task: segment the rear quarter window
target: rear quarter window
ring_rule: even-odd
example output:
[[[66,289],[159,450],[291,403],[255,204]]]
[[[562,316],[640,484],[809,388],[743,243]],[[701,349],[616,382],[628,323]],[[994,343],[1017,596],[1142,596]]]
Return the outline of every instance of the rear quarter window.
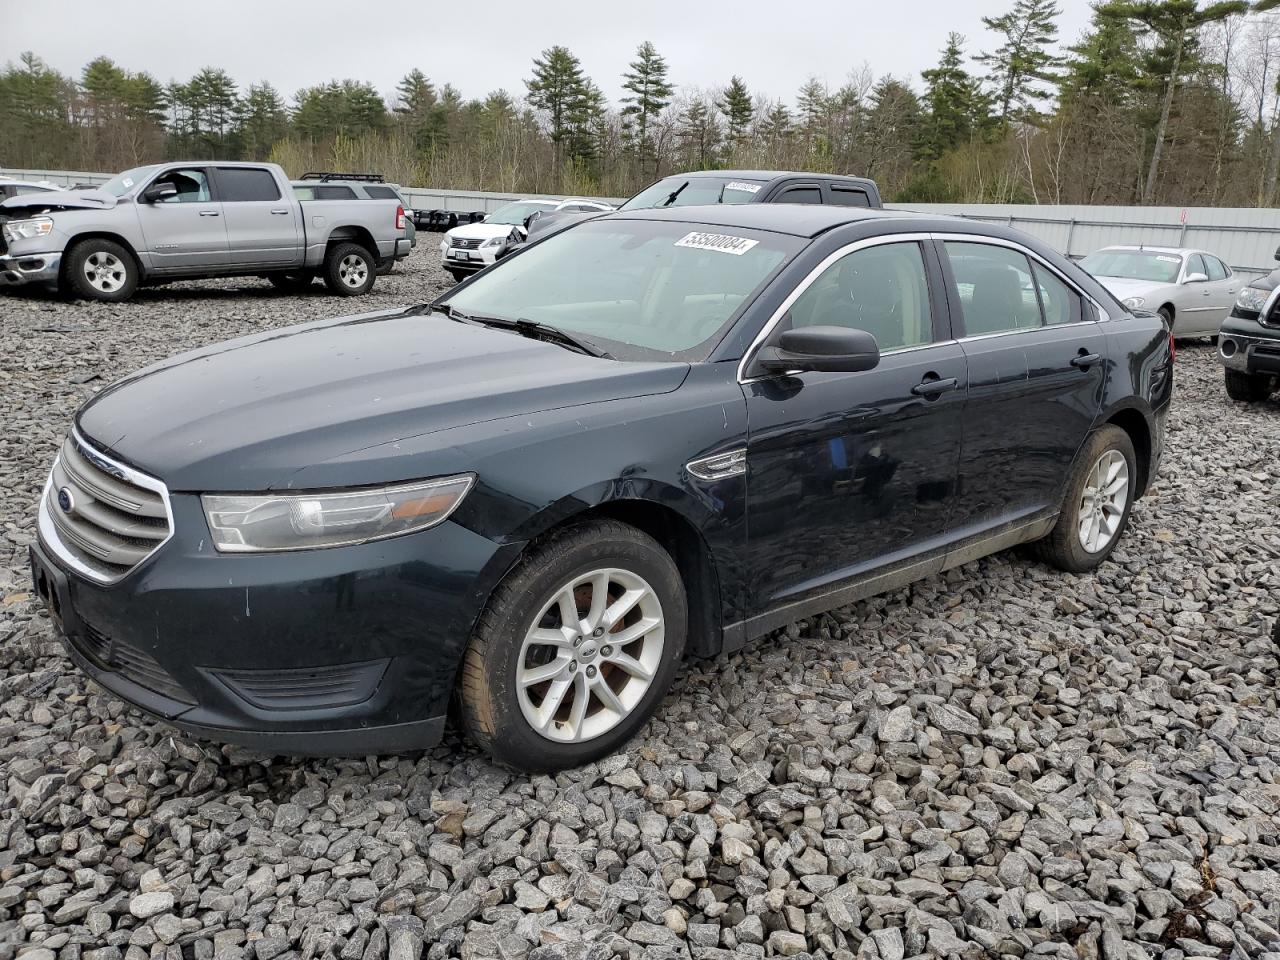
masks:
[[[369,199],[399,200],[399,197],[391,187],[370,185],[365,188]]]

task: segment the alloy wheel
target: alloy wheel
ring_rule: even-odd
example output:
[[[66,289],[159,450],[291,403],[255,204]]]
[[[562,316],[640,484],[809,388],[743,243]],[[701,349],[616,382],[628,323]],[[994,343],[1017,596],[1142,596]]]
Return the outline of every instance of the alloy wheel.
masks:
[[[368,276],[369,268],[364,258],[354,254],[349,254],[342,259],[339,265],[338,271],[341,281],[346,285],[353,288],[358,288],[364,284]]]
[[[552,592],[525,636],[517,664],[517,697],[524,718],[540,736],[557,742],[576,743],[589,740],[608,732],[635,710],[649,689],[662,661],[664,642],[664,614],[657,594],[643,578],[625,569],[603,568],[574,577]]]
[[[93,288],[103,293],[115,293],[123,287],[127,278],[127,271],[123,262],[113,254],[103,251],[94,251],[84,260],[83,269],[86,279]]]
[[[1117,535],[1129,497],[1129,467],[1125,456],[1117,450],[1107,450],[1098,459],[1087,475],[1078,512],[1078,534],[1081,545],[1090,553],[1097,553],[1105,549]]]

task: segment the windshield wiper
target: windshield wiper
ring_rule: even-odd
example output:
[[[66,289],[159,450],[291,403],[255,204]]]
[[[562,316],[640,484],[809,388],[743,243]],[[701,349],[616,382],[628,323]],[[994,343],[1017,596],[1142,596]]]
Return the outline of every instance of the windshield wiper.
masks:
[[[690,181],[686,181],[670,194],[663,203],[657,206],[666,207],[672,205],[684,189],[689,185]]]
[[[500,329],[506,329],[528,338],[560,345],[589,356],[606,359],[615,359],[612,355],[596,346],[584,338],[578,337],[550,325],[522,318],[513,320],[500,317],[475,314],[467,314],[448,304],[444,308],[447,316],[457,321],[468,322]]]

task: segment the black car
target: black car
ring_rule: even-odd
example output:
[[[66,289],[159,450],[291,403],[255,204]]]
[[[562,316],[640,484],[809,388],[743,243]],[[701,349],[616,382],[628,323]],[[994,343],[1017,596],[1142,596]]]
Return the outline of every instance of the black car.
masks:
[[[716,204],[780,203],[875,208],[883,207],[877,184],[871,179],[843,175],[777,171],[744,170],[726,171],[683,172],[660,179],[623,203],[617,210],[632,210]],[[537,215],[525,222],[523,232],[512,236],[498,253],[497,259],[504,259],[526,246],[582,220],[602,215],[597,211],[556,211]]]
[[[1230,314],[1223,322],[1218,339],[1219,358],[1224,367],[1226,392],[1234,401],[1257,402],[1265,400],[1276,391],[1280,370],[1280,268],[1254,281],[1242,289]],[[1274,258],[1280,262],[1280,248]]]
[[[274,330],[180,355],[113,384],[80,409],[40,502],[33,576],[78,665],[113,693],[195,734],[290,754],[358,754],[434,744],[455,694],[468,733],[502,762],[539,771],[579,764],[619,748],[658,706],[683,656],[712,657],[793,621],[1026,542],[1063,570],[1088,571],[1109,556],[1159,463],[1172,384],[1171,341],[1158,316],[1132,316],[1090,277],[1037,241],[998,226],[880,211],[757,204],[622,212],[576,225],[452,289],[436,303]]]

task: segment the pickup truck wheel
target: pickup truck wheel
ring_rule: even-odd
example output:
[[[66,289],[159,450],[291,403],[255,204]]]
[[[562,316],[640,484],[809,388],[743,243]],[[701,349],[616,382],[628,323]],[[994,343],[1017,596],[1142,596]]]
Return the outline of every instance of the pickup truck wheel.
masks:
[[[602,520],[567,528],[528,554],[497,588],[480,619],[464,658],[459,684],[461,716],[471,738],[498,761],[528,772],[554,771],[587,763],[618,750],[643,726],[664,695],[681,660],[687,631],[687,601],[679,573],[670,555],[651,537],[619,521]]]
[[[1042,560],[1060,569],[1075,573],[1085,573],[1097,567],[1109,556],[1126,528],[1136,491],[1137,463],[1132,441],[1123,429],[1108,423],[1095,431],[1086,441],[1077,460],[1077,464],[1068,484],[1060,515],[1050,534],[1032,546]]]
[[[138,269],[133,257],[122,245],[106,239],[88,239],[75,244],[67,255],[64,267],[66,281],[74,293],[81,298],[105,302],[121,302],[131,298],[137,287]]]
[[[274,273],[267,276],[268,281],[277,289],[286,292],[296,293],[304,291],[310,288],[315,278],[312,274],[287,273],[289,274]]]
[[[323,271],[325,283],[330,292],[344,296],[352,296],[367,293],[373,286],[376,275],[376,266],[373,256],[362,246],[350,242],[336,244],[329,249],[324,262]]]
[[[1261,402],[1270,396],[1274,388],[1273,378],[1268,375],[1250,373],[1227,369],[1225,373],[1225,385],[1227,394],[1232,400],[1240,402]]]

